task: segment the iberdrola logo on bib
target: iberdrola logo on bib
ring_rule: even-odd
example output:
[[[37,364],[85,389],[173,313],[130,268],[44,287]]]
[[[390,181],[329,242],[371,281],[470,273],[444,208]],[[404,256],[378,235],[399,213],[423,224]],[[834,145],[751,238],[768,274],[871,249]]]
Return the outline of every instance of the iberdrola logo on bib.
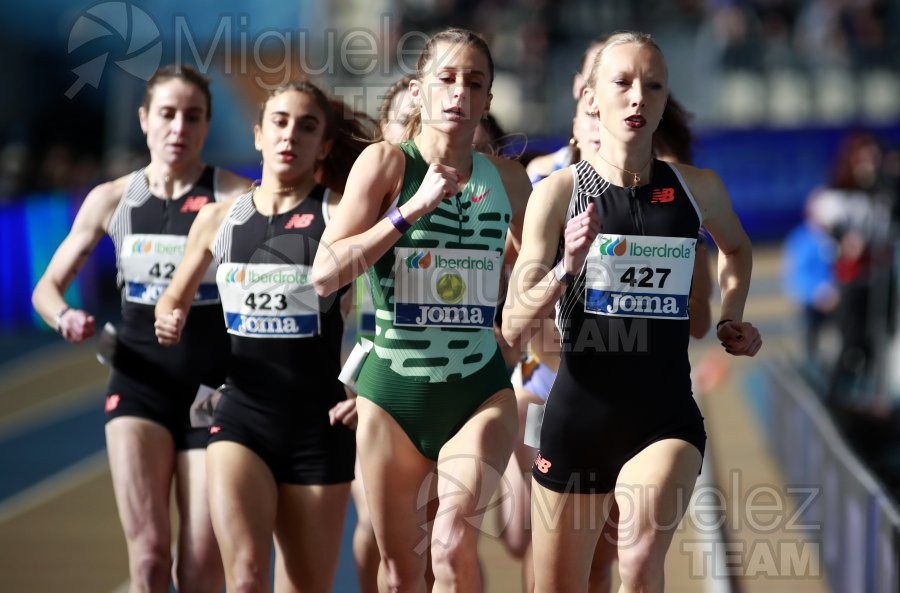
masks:
[[[406,258],[406,262],[407,268],[426,269],[431,265],[432,259],[431,253],[428,250],[423,252],[414,253]]]
[[[627,249],[627,240],[623,237],[609,237],[599,245],[599,251],[601,255],[614,256],[621,256],[625,254]]]
[[[143,253],[151,253],[153,246],[153,241],[149,240],[136,240],[132,246],[132,253],[138,254]]]
[[[245,276],[244,269],[240,267],[235,267],[228,271],[225,275],[225,280],[227,284],[242,284]]]

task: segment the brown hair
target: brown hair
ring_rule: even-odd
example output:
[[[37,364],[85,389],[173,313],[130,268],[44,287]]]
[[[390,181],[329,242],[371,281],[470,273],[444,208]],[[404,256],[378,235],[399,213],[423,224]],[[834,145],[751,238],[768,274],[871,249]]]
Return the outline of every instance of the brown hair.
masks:
[[[470,30],[459,28],[451,28],[433,35],[426,43],[417,59],[415,79],[422,80],[426,73],[426,68],[434,59],[434,51],[437,44],[443,42],[452,45],[460,45],[473,47],[485,57],[488,63],[489,71],[488,91],[493,83],[495,71],[494,64],[488,44],[480,35]],[[421,110],[415,110],[411,115],[407,124],[404,136],[408,139],[414,137],[421,130]]]
[[[343,193],[347,177],[354,162],[365,147],[371,142],[375,123],[369,116],[356,111],[339,99],[329,97],[319,88],[309,81],[287,82],[272,90],[260,105],[258,118],[258,122],[261,126],[266,105],[272,98],[284,93],[292,91],[304,93],[312,97],[317,105],[323,112],[326,118],[323,138],[332,142],[331,149],[326,157],[316,167],[316,178],[318,182],[337,192]]]
[[[880,160],[880,147],[875,137],[870,133],[864,130],[854,130],[846,134],[840,142],[837,154],[833,164],[831,175],[831,187],[836,189],[853,190],[871,190]],[[861,164],[869,167],[860,167]]]
[[[693,133],[690,128],[689,123],[694,116],[670,94],[664,110],[662,118],[652,138],[654,155],[658,157],[662,153],[667,153],[672,155],[676,162],[686,164],[693,164]]]
[[[209,79],[201,74],[192,67],[188,65],[171,65],[160,68],[156,71],[147,82],[141,105],[145,110],[149,108],[153,98],[153,94],[155,87],[172,79],[180,79],[197,87],[206,98],[206,118],[208,122],[211,118],[211,93],[209,87]]]
[[[383,125],[389,122],[391,105],[394,99],[399,93],[407,91],[411,80],[413,80],[413,76],[408,74],[395,81],[385,92],[380,103],[377,117],[379,125]]]

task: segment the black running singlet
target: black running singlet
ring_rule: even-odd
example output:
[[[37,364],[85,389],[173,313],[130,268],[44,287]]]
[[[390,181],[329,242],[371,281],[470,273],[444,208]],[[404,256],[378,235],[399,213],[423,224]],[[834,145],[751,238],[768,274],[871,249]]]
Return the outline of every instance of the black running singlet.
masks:
[[[221,327],[221,309],[214,281],[215,269],[212,265],[197,293],[179,344],[169,347],[159,346],[154,331],[154,307],[159,297],[168,285],[183,255],[188,232],[201,207],[216,200],[215,188],[216,168],[207,166],[194,186],[180,198],[166,200],[153,195],[149,190],[144,168],[133,173],[123,196],[110,221],[108,232],[114,243],[117,257],[118,279],[122,294],[122,323],[118,330],[118,344],[113,363],[114,367],[141,381],[172,382],[196,389],[199,383],[216,387],[224,380],[228,351],[228,339]]]
[[[338,380],[343,322],[339,306],[339,298],[343,291],[325,298],[317,297],[311,282],[311,269],[319,242],[327,221],[327,189],[318,186],[292,210],[273,216],[262,215],[255,209],[252,192],[239,197],[228,213],[214,244],[214,259],[219,264],[217,278],[222,298],[227,330],[231,334],[232,354],[228,382],[257,398],[308,405],[317,400],[316,394],[327,390],[329,406],[333,404],[332,392],[341,388]]]

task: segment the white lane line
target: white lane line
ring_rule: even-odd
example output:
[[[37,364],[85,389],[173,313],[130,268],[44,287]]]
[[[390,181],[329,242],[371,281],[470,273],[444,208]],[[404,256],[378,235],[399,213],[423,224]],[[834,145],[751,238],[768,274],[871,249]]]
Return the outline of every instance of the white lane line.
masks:
[[[28,488],[0,502],[0,525],[41,506],[103,473],[108,470],[108,462],[105,448],[75,463]]]

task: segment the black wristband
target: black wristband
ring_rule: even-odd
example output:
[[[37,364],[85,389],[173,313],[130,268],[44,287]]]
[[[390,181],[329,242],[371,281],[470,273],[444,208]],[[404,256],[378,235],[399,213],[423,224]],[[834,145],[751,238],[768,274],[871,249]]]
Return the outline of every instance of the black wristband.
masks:
[[[732,319],[728,318],[719,321],[716,326],[716,329],[717,333],[718,331],[721,327],[723,325],[726,323],[732,322]]]
[[[72,309],[67,304],[57,313],[55,318],[56,324],[55,331],[60,334],[62,334],[61,327],[61,322],[64,315]]]

